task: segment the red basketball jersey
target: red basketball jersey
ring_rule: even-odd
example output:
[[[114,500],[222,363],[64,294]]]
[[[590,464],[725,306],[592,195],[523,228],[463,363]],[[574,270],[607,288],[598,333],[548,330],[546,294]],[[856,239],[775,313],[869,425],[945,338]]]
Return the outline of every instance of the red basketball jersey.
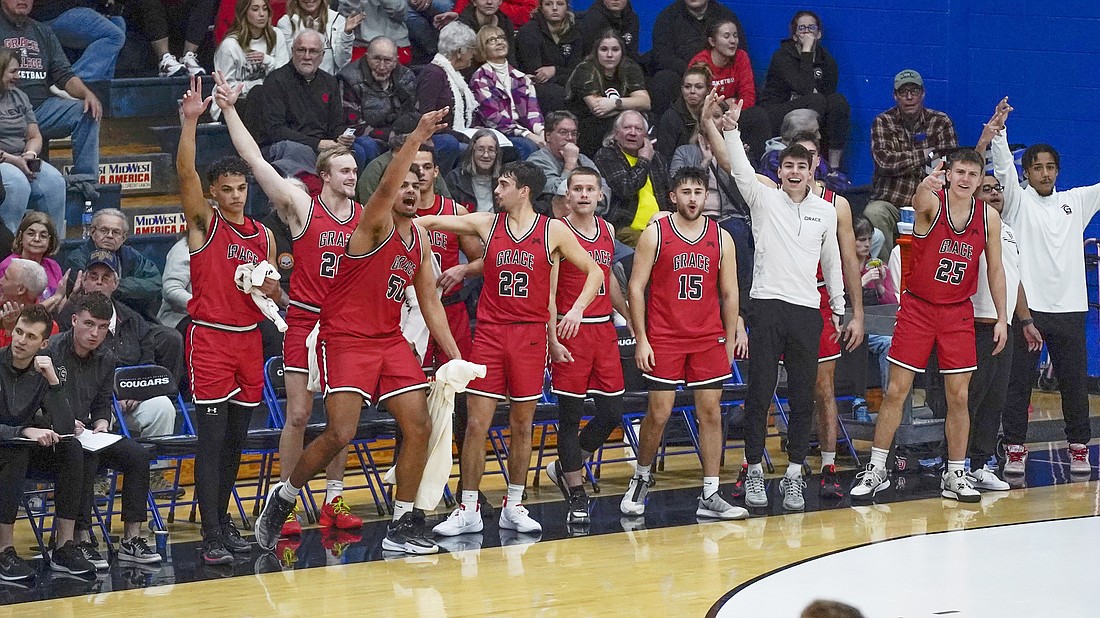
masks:
[[[819,265],[817,271],[817,285],[821,290],[822,297],[824,303],[828,304],[828,294],[825,288],[826,283],[825,282],[823,272],[819,261]],[[834,206],[835,209],[837,195],[832,191],[826,188],[821,187],[820,197]]]
[[[611,315],[612,307],[607,285],[611,282],[610,272],[614,248],[614,229],[602,218],[596,217],[596,231],[593,237],[587,237],[579,231],[566,219],[561,219],[576,236],[581,246],[600,267],[603,273],[604,283],[595,299],[589,304],[584,313],[584,318],[601,318],[595,321],[601,321]],[[585,273],[568,261],[562,260],[559,267],[556,297],[557,312],[563,315],[569,311],[581,293],[587,278]]]
[[[320,317],[320,335],[325,338],[336,336],[363,338],[381,338],[401,335],[400,324],[402,306],[405,300],[406,288],[411,285],[422,256],[418,229],[414,224],[412,242],[407,245],[395,227],[384,242],[368,254],[356,255],[346,252],[341,257],[340,266],[332,287],[322,306]]]
[[[513,236],[508,227],[507,213],[498,213],[492,227],[486,247],[483,272],[484,284],[477,311],[477,322],[491,324],[544,323],[549,321],[549,304],[551,257],[548,239],[550,219],[536,214],[531,228],[518,237]]]
[[[265,319],[250,295],[242,292],[235,284],[236,269],[243,264],[256,264],[267,259],[269,240],[266,227],[247,216],[240,226],[229,222],[215,208],[214,215],[210,220],[208,233],[205,243],[198,249],[190,252],[191,283],[193,295],[188,304],[188,313],[196,323],[218,326],[226,326],[232,329],[249,329]]]
[[[940,206],[927,235],[913,234],[910,251],[911,269],[906,281],[907,291],[930,303],[941,304],[951,304],[966,301],[975,293],[978,281],[979,258],[985,248],[986,236],[985,203],[970,197],[970,213],[961,230],[957,231],[951,219],[946,190],[941,190],[938,194]]]
[[[459,264],[459,255],[460,247],[458,233],[433,230],[426,232],[431,246],[432,256],[441,273]],[[458,215],[457,204],[453,199],[437,195],[432,207],[418,210],[417,215]],[[461,281],[447,296],[453,296],[461,290],[463,285]]]
[[[649,284],[646,333],[652,344],[674,345],[685,350],[702,346],[711,346],[726,335],[719,306],[719,270],[722,252],[719,226],[704,216],[704,230],[696,240],[689,240],[679,233],[671,216],[659,219],[655,224],[657,233],[657,250]]]
[[[299,236],[292,238],[295,267],[291,276],[290,291],[290,303],[317,314],[335,278],[341,257],[362,213],[362,205],[353,201],[350,215],[344,222],[334,216],[318,195],[314,197],[305,221],[305,227]]]

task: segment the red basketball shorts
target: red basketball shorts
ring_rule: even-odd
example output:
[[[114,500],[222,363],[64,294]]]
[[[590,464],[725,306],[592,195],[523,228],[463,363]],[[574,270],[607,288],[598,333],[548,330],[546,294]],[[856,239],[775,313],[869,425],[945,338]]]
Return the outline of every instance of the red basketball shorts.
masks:
[[[429,387],[425,375],[409,345],[403,337],[399,336],[376,339],[350,338],[319,338],[317,350],[322,392],[327,396],[336,392],[354,392],[362,395],[368,404],[377,404],[392,396]]]
[[[674,342],[652,345],[655,359],[653,371],[642,375],[648,380],[650,390],[674,390],[681,385],[694,389],[720,388],[721,384],[732,376],[730,360],[727,355],[724,341],[696,351],[686,351],[681,347],[677,347]]]
[[[819,290],[821,294],[821,299],[820,310],[823,322],[823,326],[820,337],[818,363],[835,360],[841,358],[841,345],[839,337],[835,342],[831,339],[835,332],[832,326],[832,319],[833,313],[829,301],[828,293],[825,287],[821,286]]]
[[[513,324],[478,324],[470,357],[472,362],[486,366],[486,376],[469,382],[467,392],[500,400],[508,399],[515,401],[534,401],[542,395],[547,357],[546,323],[517,323]]]
[[[308,349],[306,343],[307,337],[319,321],[319,314],[292,305],[287,309],[286,321],[288,328],[284,333],[283,352],[285,371],[303,373],[308,373]]]
[[[242,332],[225,330],[193,324],[188,327],[185,350],[193,397],[196,404],[213,404],[228,401],[246,406],[256,406],[262,401],[264,360],[261,334],[258,328]]]
[[[578,335],[560,341],[570,352],[573,362],[554,362],[551,366],[552,390],[555,394],[582,398],[589,394],[610,395],[618,395],[624,393],[624,380],[618,346],[618,339],[614,324],[610,320],[600,323],[582,323]]]
[[[977,367],[973,306],[969,300],[953,304],[940,304],[930,303],[907,292],[902,295],[892,342],[888,356],[889,361],[912,371],[922,373],[925,369],[932,350],[936,350],[941,373],[961,373],[974,371]]]

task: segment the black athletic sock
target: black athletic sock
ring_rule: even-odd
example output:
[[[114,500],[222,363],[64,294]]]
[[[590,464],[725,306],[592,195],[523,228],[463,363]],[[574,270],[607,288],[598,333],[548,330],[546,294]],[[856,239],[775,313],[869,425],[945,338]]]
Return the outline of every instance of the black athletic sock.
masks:
[[[582,468],[581,449],[579,441],[579,430],[580,422],[584,409],[584,398],[559,395],[558,401],[559,415],[559,427],[557,439],[557,443],[562,472],[574,472]]]
[[[579,438],[580,446],[584,451],[593,453],[603,446],[612,432],[617,428],[621,426],[624,407],[622,395],[594,395],[596,414],[581,432]]]

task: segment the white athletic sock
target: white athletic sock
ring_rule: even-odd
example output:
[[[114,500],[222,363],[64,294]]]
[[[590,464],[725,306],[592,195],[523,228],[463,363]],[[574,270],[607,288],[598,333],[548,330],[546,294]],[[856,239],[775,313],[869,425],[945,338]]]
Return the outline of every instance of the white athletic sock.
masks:
[[[958,470],[958,471],[965,470],[965,460],[947,460],[947,472],[951,474]]]
[[[289,480],[281,484],[279,492],[280,498],[290,502],[295,503],[302,488],[294,487]]]
[[[794,479],[801,478],[802,474],[802,465],[794,462],[790,462],[786,471],[785,476],[788,478]]]
[[[645,465],[635,464],[635,475],[640,477],[644,480],[649,480],[651,472],[651,465]]]
[[[704,499],[708,499],[713,495],[718,492],[719,486],[719,477],[716,476],[712,477],[703,477],[703,488],[702,495]]]
[[[330,503],[338,497],[342,496],[343,486],[344,484],[342,480],[326,480],[326,503]]]
[[[871,465],[877,470],[881,471],[885,470],[887,457],[889,452],[887,449],[883,449],[872,447],[871,452]]]
[[[461,504],[464,510],[470,512],[477,512],[479,505],[479,496],[477,490],[461,490]]]
[[[521,504],[523,494],[525,487],[522,485],[508,484],[507,489],[507,494],[503,506],[507,507],[510,506],[517,506]]]
[[[831,465],[835,465],[836,452],[821,451],[821,463],[823,467]]]
[[[751,474],[757,473],[762,476],[763,474],[763,470],[762,463],[759,462],[754,464],[752,463],[748,464],[748,473]]]
[[[412,512],[414,502],[394,500],[394,504],[393,521],[398,521],[404,514]]]

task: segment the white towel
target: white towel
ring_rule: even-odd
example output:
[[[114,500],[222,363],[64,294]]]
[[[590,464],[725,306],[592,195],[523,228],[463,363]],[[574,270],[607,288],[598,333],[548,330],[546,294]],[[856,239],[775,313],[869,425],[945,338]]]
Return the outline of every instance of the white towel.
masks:
[[[234,279],[238,289],[245,293],[250,294],[253,300],[262,313],[275,324],[280,332],[286,332],[287,325],[279,313],[279,309],[275,302],[259,291],[259,287],[268,279],[279,281],[281,277],[277,269],[265,260],[255,265],[243,264],[237,267]]]
[[[428,396],[428,408],[433,428],[428,443],[429,451],[420,486],[414,503],[415,507],[428,511],[437,507],[450,476],[453,463],[452,452],[452,429],[455,393],[465,392],[467,384],[476,377],[483,378],[486,373],[486,366],[456,359],[446,363],[437,371]],[[383,477],[385,482],[392,483],[396,482],[396,469],[392,466]]]
[[[315,325],[306,339],[308,362],[308,369],[307,388],[310,392],[315,393],[321,392],[319,364],[317,350],[317,344],[319,333],[319,320]]]

